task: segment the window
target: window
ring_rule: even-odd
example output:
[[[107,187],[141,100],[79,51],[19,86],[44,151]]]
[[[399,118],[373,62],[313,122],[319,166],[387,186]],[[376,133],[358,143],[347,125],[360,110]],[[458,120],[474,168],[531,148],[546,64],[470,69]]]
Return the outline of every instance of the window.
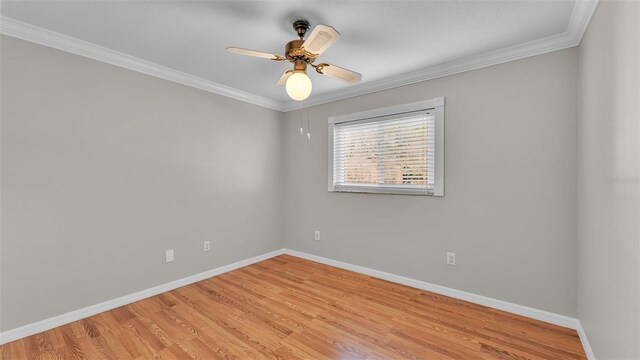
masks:
[[[431,100],[334,117],[329,118],[329,191],[336,192],[386,193],[444,196],[444,97]]]

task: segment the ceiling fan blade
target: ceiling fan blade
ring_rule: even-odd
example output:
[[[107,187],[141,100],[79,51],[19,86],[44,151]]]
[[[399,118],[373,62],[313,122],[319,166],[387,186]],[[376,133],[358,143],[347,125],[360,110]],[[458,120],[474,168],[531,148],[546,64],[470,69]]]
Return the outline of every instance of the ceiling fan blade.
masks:
[[[227,47],[226,50],[230,53],[242,55],[262,58],[279,61],[286,60],[283,56],[278,55],[264,52],[256,51],[242,48],[232,47]]]
[[[316,70],[318,73],[339,79],[349,82],[356,82],[361,81],[362,75],[356,72],[333,65],[324,63],[317,65]]]
[[[279,86],[283,86],[285,85],[288,78],[293,74],[293,70],[287,70],[287,71],[283,73],[283,74],[277,82],[276,85]]]
[[[333,27],[324,25],[317,25],[310,34],[305,41],[302,46],[306,50],[311,53],[319,55],[321,54],[335,42],[341,36]]]

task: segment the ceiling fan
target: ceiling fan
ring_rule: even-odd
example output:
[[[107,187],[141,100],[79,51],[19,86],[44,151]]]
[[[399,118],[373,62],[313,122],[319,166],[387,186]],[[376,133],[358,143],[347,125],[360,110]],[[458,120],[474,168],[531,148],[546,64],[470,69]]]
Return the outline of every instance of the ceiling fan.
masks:
[[[305,40],[304,37],[311,25],[305,20],[298,20],[293,23],[293,27],[300,38],[289,42],[285,45],[285,56],[235,47],[229,47],[225,49],[231,53],[262,58],[277,61],[288,61],[294,64],[293,69],[287,70],[276,83],[276,85],[285,85],[287,93],[293,100],[302,101],[309,97],[312,90],[312,83],[306,73],[307,66],[313,67],[317,73],[353,83],[361,80],[362,74],[327,63],[314,64],[315,60],[341,36],[333,27],[324,25],[317,25]]]

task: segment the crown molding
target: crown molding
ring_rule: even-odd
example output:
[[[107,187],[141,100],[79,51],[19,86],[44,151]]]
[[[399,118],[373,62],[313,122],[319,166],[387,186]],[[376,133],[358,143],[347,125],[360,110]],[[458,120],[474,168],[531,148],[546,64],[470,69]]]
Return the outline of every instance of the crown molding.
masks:
[[[353,86],[324,94],[313,95],[302,104],[296,101],[281,102],[240,90],[176,70],[122,53],[91,43],[12,19],[4,16],[0,16],[0,33],[13,37],[32,42],[153,76],[278,111],[287,112],[407,85],[495,65],[572,47],[578,46],[596,8],[599,0],[576,0],[570,21],[564,33],[522,44],[474,56],[429,67],[416,71]]]
[[[0,33],[13,37],[53,48],[103,62],[156,77],[196,88],[270,109],[282,111],[282,103],[277,101],[243,91],[154,63],[85,41],[32,25],[4,16],[0,16]]]
[[[577,0],[575,4],[567,30],[563,33],[522,44],[461,59],[429,67],[416,71],[353,86],[340,90],[324,94],[313,95],[305,101],[303,108],[299,102],[293,101],[285,103],[282,110],[286,112],[336,101],[429,80],[504,63],[529,57],[573,47],[578,46],[594,12],[599,0]]]
[[[567,33],[571,34],[575,42],[575,46],[579,45],[586,30],[598,4],[599,0],[577,0],[567,29]]]

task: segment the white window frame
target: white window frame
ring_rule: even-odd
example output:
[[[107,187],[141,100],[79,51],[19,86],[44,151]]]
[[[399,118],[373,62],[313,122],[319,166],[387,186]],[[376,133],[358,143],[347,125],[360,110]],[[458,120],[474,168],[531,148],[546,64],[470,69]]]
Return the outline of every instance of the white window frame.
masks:
[[[444,196],[444,113],[445,97],[438,97],[433,99],[417,102],[347,114],[329,117],[328,122],[328,192],[342,192],[417,195]],[[419,111],[429,111],[433,111],[435,116],[435,128],[434,132],[435,138],[434,190],[430,191],[411,189],[375,187],[373,186],[365,186],[345,187],[335,188],[334,183],[333,154],[334,126],[341,123],[368,120]]]

